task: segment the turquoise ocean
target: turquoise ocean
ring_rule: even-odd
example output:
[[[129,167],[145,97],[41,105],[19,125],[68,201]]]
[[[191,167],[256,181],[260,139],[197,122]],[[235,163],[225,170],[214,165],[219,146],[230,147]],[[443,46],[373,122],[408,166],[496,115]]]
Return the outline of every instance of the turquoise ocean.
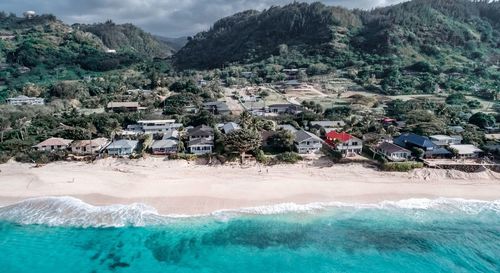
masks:
[[[67,197],[32,199],[10,206],[0,208],[0,272],[9,273],[39,272],[43,273],[84,272],[92,273],[109,272],[329,272],[500,272],[500,200],[492,202],[454,199],[413,199],[396,202],[384,202],[377,204],[343,204],[339,203],[300,205],[289,204],[232,211],[223,211],[201,216],[160,216],[152,208],[139,204],[123,206],[94,207],[76,199]]]

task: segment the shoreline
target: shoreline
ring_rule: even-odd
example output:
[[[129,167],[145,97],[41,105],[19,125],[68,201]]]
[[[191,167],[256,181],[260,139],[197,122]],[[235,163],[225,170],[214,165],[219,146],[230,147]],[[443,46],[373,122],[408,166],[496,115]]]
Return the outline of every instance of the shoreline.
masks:
[[[500,199],[500,174],[487,171],[476,173],[465,173],[449,170],[421,169],[405,173],[388,173],[375,170],[359,164],[337,165],[331,166],[325,162],[303,162],[293,165],[279,165],[270,167],[257,165],[249,166],[229,165],[207,166],[185,161],[165,161],[159,158],[138,159],[140,160],[116,159],[102,159],[93,163],[77,162],[58,162],[49,164],[39,168],[33,168],[33,164],[26,164],[11,162],[0,165],[0,206],[5,206],[31,198],[53,196],[57,197],[68,196],[76,198],[95,206],[122,204],[142,203],[155,208],[161,214],[200,215],[222,210],[235,210],[243,208],[267,206],[289,203],[301,205],[313,203],[327,203],[334,202],[367,204],[416,198],[456,198],[491,201]]]

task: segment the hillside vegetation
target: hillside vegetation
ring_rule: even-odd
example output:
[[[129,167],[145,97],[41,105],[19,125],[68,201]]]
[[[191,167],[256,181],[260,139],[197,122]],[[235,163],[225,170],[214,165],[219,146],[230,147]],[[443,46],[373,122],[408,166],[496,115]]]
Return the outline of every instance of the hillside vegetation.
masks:
[[[295,3],[262,11],[246,11],[217,21],[210,30],[195,35],[175,56],[175,65],[182,69],[203,69],[220,68],[234,64],[275,64],[291,68],[316,66],[320,63],[328,67],[320,72],[340,69],[369,90],[388,94],[431,93],[444,89],[481,91],[479,89],[498,90],[500,51],[500,2],[456,0],[416,0],[370,11],[351,10],[317,4]]]
[[[160,41],[154,36],[131,24],[116,24],[111,21],[106,21],[108,22],[88,25],[78,24],[72,26],[83,31],[92,33],[101,39],[105,46],[111,49],[124,52],[132,52],[137,53],[143,56],[165,58],[171,56],[174,51],[175,50],[166,43]]]

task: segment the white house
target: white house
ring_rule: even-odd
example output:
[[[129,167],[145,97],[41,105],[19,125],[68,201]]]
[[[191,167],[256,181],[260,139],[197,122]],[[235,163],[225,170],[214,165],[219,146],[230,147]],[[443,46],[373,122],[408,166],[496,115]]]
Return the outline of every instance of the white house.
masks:
[[[87,140],[79,140],[75,141],[70,145],[71,147],[71,151],[73,154],[80,155],[88,155],[97,154],[99,153],[110,143],[108,139],[104,138],[95,138],[97,139]]]
[[[399,146],[389,142],[382,142],[382,143],[378,145],[375,149],[376,152],[381,155],[385,156],[389,160],[398,162],[399,161],[404,161],[408,160],[411,156],[411,151]]]
[[[70,140],[61,138],[57,138],[53,137],[46,140],[32,147],[36,149],[36,150],[43,151],[67,150],[69,146],[73,141],[74,140]]]
[[[131,155],[137,147],[138,143],[138,141],[134,140],[128,140],[122,139],[124,140],[117,140],[112,142],[106,149],[107,153],[112,156],[124,156]]]
[[[6,99],[7,103],[11,105],[44,105],[45,103],[43,98],[31,97],[29,97],[21,95],[21,96],[10,98]]]
[[[363,146],[363,142],[362,140],[344,132],[332,131],[326,134],[326,141],[329,145],[333,147],[338,151],[347,156],[357,154],[361,154]]]
[[[318,153],[321,149],[323,145],[322,146],[322,141],[320,138],[313,134],[309,132],[302,130],[295,132],[295,146],[299,154],[307,154]]]
[[[189,141],[187,146],[189,151],[194,154],[200,155],[203,154],[207,154],[212,153],[214,145],[214,132],[212,128],[205,125],[201,125],[196,127],[189,130],[188,133]]]
[[[460,144],[456,145],[450,145],[449,147],[456,150],[458,152],[458,156],[461,158],[478,158],[483,152],[482,150],[473,145],[467,144]]]
[[[137,124],[127,126],[127,132],[134,134],[146,134],[165,133],[171,130],[176,130],[183,126],[181,123],[176,123],[176,121],[172,119],[173,120],[139,120]]]
[[[456,136],[438,135],[434,135],[429,137],[432,142],[438,146],[444,146],[461,144],[462,140],[462,137],[460,136]]]

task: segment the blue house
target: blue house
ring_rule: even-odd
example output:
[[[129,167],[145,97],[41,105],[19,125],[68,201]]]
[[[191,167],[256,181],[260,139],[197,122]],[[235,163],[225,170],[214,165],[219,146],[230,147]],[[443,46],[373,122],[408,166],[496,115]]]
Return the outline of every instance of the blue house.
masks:
[[[410,150],[414,148],[419,148],[425,151],[424,157],[428,158],[443,157],[448,157],[452,155],[446,148],[440,147],[438,146],[427,137],[419,135],[412,133],[405,133],[400,136],[394,139],[394,144],[399,146]]]
[[[112,142],[106,149],[109,155],[114,156],[124,156],[131,155],[137,147],[138,143],[138,141],[134,140],[127,140],[123,139],[121,140],[117,140]]]

